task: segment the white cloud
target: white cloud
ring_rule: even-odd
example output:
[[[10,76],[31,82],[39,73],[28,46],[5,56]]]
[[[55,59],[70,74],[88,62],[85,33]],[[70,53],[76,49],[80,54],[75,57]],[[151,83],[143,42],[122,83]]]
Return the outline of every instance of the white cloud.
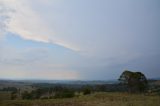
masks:
[[[91,14],[89,15],[81,13],[81,11],[74,11],[74,7],[67,8],[68,4],[65,5],[60,2],[55,5],[57,1],[47,0],[34,0],[36,1],[28,0],[1,0],[0,3],[4,4],[3,5],[2,9],[6,11],[2,12],[8,17],[7,21],[2,20],[1,23],[2,27],[5,26],[5,30],[14,33],[24,39],[47,43],[51,43],[59,45],[77,52],[78,53],[88,57],[102,59],[104,58],[110,60],[111,58],[113,59],[111,63],[114,61],[118,62],[122,61],[126,62],[135,58],[137,58],[143,54],[141,50],[135,51],[135,45],[139,44],[141,49],[142,48],[140,44],[141,40],[137,41],[137,38],[142,39],[140,34],[136,31],[133,32],[131,27],[126,20],[129,20],[131,16],[129,15],[126,16],[123,12],[121,16],[125,19],[118,18],[116,20],[112,17],[118,17],[118,14],[114,15],[115,9],[112,14],[110,11],[106,10],[108,20],[102,20],[108,24],[105,25],[94,22],[95,21],[102,22],[98,19],[94,18],[95,16]],[[124,11],[125,8],[120,5],[116,6],[122,7],[118,12]],[[96,13],[96,17],[97,16],[102,14]],[[86,15],[84,19],[83,20],[83,15]],[[43,7],[35,7],[39,5]],[[43,8],[40,11],[39,8]],[[92,20],[91,22],[90,24],[90,20]],[[86,10],[87,12],[87,7]],[[142,27],[144,26],[139,26]],[[136,43],[133,42],[138,42]]]
[[[106,38],[109,36],[99,35],[93,35],[91,36],[92,33],[88,35],[86,31],[82,36],[82,33],[78,34],[79,30],[81,30],[77,27],[78,25],[77,23],[73,23],[73,25],[76,25],[77,29],[73,29],[69,28],[65,30],[60,28],[59,27],[58,32],[56,32],[53,26],[55,25],[49,23],[51,22],[47,20],[45,20],[43,12],[37,11],[33,8],[31,4],[32,0],[1,0],[0,2],[4,4],[5,7],[10,9],[13,11],[11,12],[7,12],[5,13],[8,18],[9,16],[9,22],[5,23],[2,23],[7,26],[6,30],[15,34],[23,38],[23,39],[36,41],[40,42],[51,43],[59,45],[72,50],[77,51],[81,54],[88,56],[96,56],[100,57],[106,54],[107,52],[107,57],[109,58],[114,57],[121,54],[117,54],[118,48],[123,46],[121,45],[116,46],[114,40],[110,41],[113,37],[109,37],[110,39]],[[62,22],[66,21],[65,22],[61,27],[66,25],[70,23],[72,23],[72,16],[67,17],[69,13],[63,13],[63,10],[62,12],[62,17],[61,14],[59,17]],[[52,2],[48,0],[46,1],[37,1],[37,3],[43,3],[48,5],[50,2],[53,3],[56,1]],[[60,14],[52,14],[52,12],[48,12],[50,13],[48,17],[54,18],[54,15],[58,15]],[[75,33],[70,32],[69,30],[77,30],[77,32]],[[89,27],[87,32],[92,31]],[[127,50],[124,48],[120,48],[124,51]],[[52,9],[49,11],[54,11],[53,8],[49,8]],[[57,20],[55,20],[50,21],[53,22]],[[128,53],[127,55],[131,54],[132,53]],[[84,26],[79,26],[79,27],[83,27]],[[124,54],[122,53],[121,57]],[[82,32],[84,29],[82,28]],[[63,32],[62,34],[59,32]],[[59,24],[61,24],[60,21]],[[109,46],[112,45],[112,47]],[[94,30],[93,33],[95,32]]]
[[[9,21],[6,23],[3,19],[0,24],[2,28],[3,27],[6,26],[5,30],[10,31],[8,32],[14,33],[19,36],[23,38],[23,39],[37,41],[41,42],[50,43],[56,44],[70,49],[76,51],[80,50],[79,49],[73,45],[72,45],[68,42],[62,40],[58,38],[58,36],[51,27],[47,24],[47,20],[43,20],[43,18],[35,11],[32,8],[29,4],[29,0],[1,0],[0,3],[4,5],[5,6],[1,8],[3,9],[8,8],[12,10],[12,12],[8,11],[5,11],[5,14],[8,18],[9,16]],[[2,13],[0,16],[1,17],[3,17]]]
[[[10,12],[9,11],[5,6],[4,4],[0,2],[0,40],[2,40],[2,38],[3,38],[5,34],[5,30],[8,19],[6,12]]]
[[[159,53],[158,45],[159,33],[159,13],[158,9],[154,3],[153,4],[149,1],[144,2],[132,1],[119,1],[115,2],[111,1],[101,1],[96,0],[92,2],[92,4],[90,0],[68,0],[70,1],[62,0],[0,0],[0,39],[2,39],[3,32],[6,31],[13,33],[18,36],[26,40],[32,40],[32,41],[56,44],[75,51],[74,53],[61,51],[59,48],[55,47],[56,50],[52,51],[48,51],[51,53],[45,53],[49,56],[45,61],[44,58],[46,57],[36,56],[37,55],[42,55],[38,52],[34,52],[29,50],[29,52],[19,49],[20,52],[17,53],[18,50],[14,50],[12,46],[8,51],[3,49],[7,49],[6,45],[0,45],[0,56],[10,63],[15,64],[17,60],[23,60],[20,62],[27,62],[24,64],[29,64],[30,61],[43,58],[43,59],[38,62],[35,62],[29,70],[34,70],[40,65],[43,70],[50,69],[57,69],[57,67],[62,67],[62,70],[66,69],[70,69],[63,66],[65,65],[60,63],[66,63],[64,64],[72,63],[72,68],[79,67],[74,70],[88,70],[90,73],[93,69],[89,69],[89,67],[95,67],[94,69],[107,66],[110,66],[120,64],[129,64],[129,62],[135,59],[139,60],[138,59],[144,55],[147,56],[153,52]],[[24,54],[29,54],[30,52],[30,56],[25,57]],[[55,56],[53,52],[60,54]],[[25,66],[22,70],[29,67],[30,66]],[[135,9],[134,3],[137,5]],[[57,60],[60,62],[55,64]],[[12,54],[8,56],[11,51]],[[65,55],[68,53],[70,55]],[[76,56],[74,54],[75,52]]]

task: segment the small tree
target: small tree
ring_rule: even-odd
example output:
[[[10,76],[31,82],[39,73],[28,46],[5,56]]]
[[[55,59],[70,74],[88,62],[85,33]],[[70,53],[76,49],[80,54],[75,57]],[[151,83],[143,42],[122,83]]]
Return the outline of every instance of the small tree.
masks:
[[[126,70],[120,75],[119,82],[120,80],[122,84],[127,85],[129,92],[144,92],[147,87],[147,85],[148,83],[146,78],[144,74],[140,72],[133,72]]]
[[[15,100],[17,97],[17,92],[13,91],[11,93],[11,100]]]
[[[54,98],[71,98],[75,96],[75,94],[74,90],[66,88],[64,88],[55,92]]]
[[[30,93],[26,91],[25,90],[22,94],[22,99],[32,99],[32,97],[31,93]]]
[[[91,94],[92,88],[89,86],[85,86],[82,90],[83,94],[86,95]]]

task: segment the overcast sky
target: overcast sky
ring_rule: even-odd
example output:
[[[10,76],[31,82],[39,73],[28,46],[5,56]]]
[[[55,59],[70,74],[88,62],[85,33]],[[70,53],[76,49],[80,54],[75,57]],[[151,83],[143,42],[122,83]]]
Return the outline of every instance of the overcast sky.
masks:
[[[133,71],[142,71],[148,78],[160,77],[160,0],[0,0],[0,78],[15,79],[47,79],[70,80],[102,80],[117,79],[122,72],[127,69]]]

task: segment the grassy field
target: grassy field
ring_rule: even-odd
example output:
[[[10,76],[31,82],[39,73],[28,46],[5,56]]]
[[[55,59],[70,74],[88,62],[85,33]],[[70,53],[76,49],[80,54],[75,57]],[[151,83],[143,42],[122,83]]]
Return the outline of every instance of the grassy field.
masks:
[[[0,101],[0,106],[160,106],[160,96],[148,96],[141,94],[137,94],[119,93],[110,93],[104,92],[106,93],[101,92],[99,93],[95,93],[90,95],[77,97],[66,99],[58,99],[40,100],[4,100]]]
[[[10,92],[1,92],[0,90],[0,102],[6,100],[10,100],[11,96],[10,98]]]

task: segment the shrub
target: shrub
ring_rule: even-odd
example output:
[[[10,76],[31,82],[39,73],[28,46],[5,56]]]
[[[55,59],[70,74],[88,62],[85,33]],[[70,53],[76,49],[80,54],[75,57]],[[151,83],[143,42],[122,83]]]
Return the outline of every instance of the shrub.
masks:
[[[74,91],[70,89],[64,88],[63,90],[55,92],[55,94],[54,98],[70,98],[75,96],[75,95]]]
[[[86,95],[91,94],[91,90],[92,92],[91,87],[87,86],[83,88],[83,91],[82,91],[84,95]]]
[[[31,93],[30,93],[26,91],[25,90],[22,94],[22,99],[32,99],[32,97]]]

